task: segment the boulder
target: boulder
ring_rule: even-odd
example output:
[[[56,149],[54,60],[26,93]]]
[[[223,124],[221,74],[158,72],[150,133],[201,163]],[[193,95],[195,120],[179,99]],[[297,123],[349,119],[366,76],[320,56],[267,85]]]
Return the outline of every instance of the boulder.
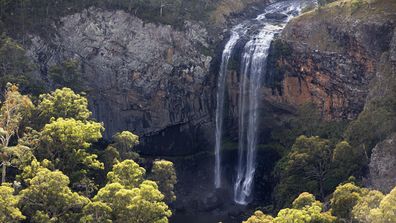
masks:
[[[385,193],[389,193],[396,185],[396,133],[393,133],[391,136],[376,145],[373,150],[372,153],[369,166],[370,173],[370,177],[369,179],[372,187]]]

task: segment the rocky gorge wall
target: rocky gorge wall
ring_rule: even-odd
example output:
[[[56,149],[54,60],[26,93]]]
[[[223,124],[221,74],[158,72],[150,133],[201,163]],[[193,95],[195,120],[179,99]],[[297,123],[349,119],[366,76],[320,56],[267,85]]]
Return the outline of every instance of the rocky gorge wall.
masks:
[[[269,83],[272,87],[273,96],[272,100],[299,105],[311,100],[321,110],[327,119],[354,119],[362,111],[369,93],[371,80],[380,75],[377,71],[381,63],[380,59],[383,54],[393,49],[390,42],[395,38],[394,33],[396,23],[395,4],[380,0],[372,5],[363,5],[355,9],[350,1],[339,1],[315,11],[308,12],[290,22],[277,42],[273,46],[272,53],[273,57],[269,65]]]
[[[187,128],[193,128],[185,136],[186,141],[194,141],[194,131],[201,131],[196,129],[205,126],[210,120],[210,113],[212,109],[209,78],[209,71],[212,58],[208,53],[209,39],[206,29],[198,23],[186,21],[182,30],[177,30],[169,25],[147,23],[132,15],[123,11],[108,11],[96,8],[90,8],[78,13],[64,17],[56,24],[56,36],[48,42],[35,35],[31,36],[31,45],[28,49],[28,53],[40,67],[41,75],[45,77],[50,66],[72,59],[79,61],[83,83],[83,88],[88,95],[93,115],[96,119],[105,123],[107,138],[118,131],[129,130],[141,136],[154,135],[163,130],[169,128],[171,132],[183,132]],[[172,145],[164,143],[158,152],[170,152],[164,147]],[[185,145],[185,153],[191,152],[193,145]]]

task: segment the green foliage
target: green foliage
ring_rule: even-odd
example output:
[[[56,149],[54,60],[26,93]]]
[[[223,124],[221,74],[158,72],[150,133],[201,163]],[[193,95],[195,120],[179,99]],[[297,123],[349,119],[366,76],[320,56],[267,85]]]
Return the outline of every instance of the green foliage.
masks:
[[[323,204],[315,199],[315,198],[312,194],[305,192],[299,195],[293,202],[293,207],[280,210],[275,218],[271,216],[263,214],[263,212],[258,211],[246,221],[243,223],[324,223],[347,222],[372,223],[391,223],[396,222],[396,186],[391,192],[385,196],[381,192],[374,190],[370,190],[365,188],[361,188],[352,183],[346,183],[338,186],[334,192],[331,201],[331,207],[330,212],[323,212]]]
[[[317,205],[312,205],[314,206],[309,206],[302,209],[289,209],[287,208],[280,211],[274,221],[276,223],[292,223],[290,222],[297,223],[334,223],[336,219],[336,218],[332,216],[328,213],[322,213],[322,207],[321,207]]]
[[[105,172],[106,172],[110,171],[113,167],[114,164],[119,162],[120,158],[120,155],[118,151],[114,146],[110,145],[106,147],[105,151],[102,152],[100,156],[101,160],[103,160],[105,168]]]
[[[0,18],[4,25],[6,30],[12,33],[18,33],[24,32],[36,33],[45,38],[50,38],[53,30],[50,23],[57,18],[81,11],[92,6],[112,10],[123,10],[150,22],[157,22],[165,24],[170,24],[176,26],[182,26],[186,20],[196,20],[208,23],[213,21],[209,20],[210,16],[219,4],[223,3],[227,4],[227,1],[219,0],[126,0],[60,0],[56,1],[48,0],[34,1],[18,0],[10,1],[4,0],[0,2]],[[238,4],[245,4],[252,1],[238,0]]]
[[[337,1],[338,0],[318,0],[318,4],[320,7],[328,4],[332,2]]]
[[[69,87],[75,89],[80,89],[81,87],[81,82],[83,81],[81,71],[80,73],[79,67],[79,63],[77,60],[69,59],[58,65],[51,66],[48,72],[49,76],[56,86],[61,87]]]
[[[27,92],[32,93],[36,95],[43,91],[42,87],[38,81],[34,79],[32,73],[33,67],[28,58],[25,54],[26,53],[23,47],[19,44],[10,38],[5,36],[0,36],[0,88],[3,89],[5,88],[8,82],[14,83],[23,86],[23,92]],[[0,11],[3,9],[0,5]]]
[[[363,192],[361,188],[352,183],[347,183],[337,187],[333,194],[331,201],[331,213],[338,218],[347,221],[351,221],[352,217],[351,213],[353,208],[361,198]]]
[[[160,191],[165,195],[165,202],[170,203],[176,200],[176,197],[174,191],[175,184],[177,183],[177,179],[175,169],[172,162],[164,160],[158,160],[154,161],[153,166],[151,172],[150,179],[151,179],[156,182],[158,186]]]
[[[291,202],[290,198],[294,197],[303,191],[310,191],[317,195],[319,195],[322,199],[335,188],[337,184],[344,181],[350,176],[359,176],[363,171],[365,165],[367,165],[367,158],[360,147],[353,147],[346,141],[342,141],[333,146],[338,137],[334,135],[330,140],[320,138],[316,136],[310,137],[302,136],[298,137],[292,147],[291,151],[278,162],[274,173],[281,179],[275,190],[275,197],[278,202],[278,206],[283,206]]]
[[[97,194],[93,199],[94,202],[101,202],[96,205],[101,209],[106,209],[109,213],[111,210],[112,221],[115,222],[150,223],[163,223],[168,222],[168,218],[172,214],[167,205],[163,202],[164,196],[158,189],[157,185],[154,181],[144,180],[145,169],[141,167],[132,160],[126,160],[113,166],[113,170],[107,174],[109,180],[107,185],[99,190]],[[92,219],[88,214],[88,217],[83,219]],[[104,220],[111,220],[106,217],[105,216]],[[92,208],[88,208],[93,212]],[[110,209],[106,208],[107,205]]]
[[[60,171],[51,171],[45,168],[41,168],[37,173],[35,177],[30,181],[30,185],[25,189],[20,192],[21,200],[21,209],[23,213],[31,218],[30,222],[44,223],[53,222],[65,223],[68,222],[78,222],[81,216],[82,209],[90,200],[70,190],[69,186],[69,178]]]
[[[364,150],[360,147],[357,146],[353,147],[346,141],[340,141],[335,147],[333,154],[333,160],[335,172],[335,175],[338,175],[339,179],[341,180],[353,175],[358,176],[362,171],[363,167],[367,165],[369,159],[365,155]]]
[[[42,160],[44,161],[40,162],[35,159],[33,159],[30,164],[31,165],[27,165],[20,169],[22,170],[21,174],[17,176],[17,180],[18,180],[25,183],[26,185],[30,185],[31,184],[31,180],[36,176],[38,172],[43,170],[46,169],[53,169],[53,166],[51,162],[47,160]]]
[[[328,212],[322,212],[323,206],[321,202],[317,201],[313,195],[306,192],[304,192],[297,197],[293,202],[293,208],[287,208],[280,210],[275,218],[264,214],[260,211],[256,211],[255,214],[243,223],[334,223],[337,219]]]
[[[37,156],[41,159],[48,159],[54,163],[55,167],[63,171],[70,176],[77,174],[78,175],[84,174],[84,168],[102,169],[104,168],[103,164],[97,160],[97,155],[89,152],[88,150],[92,143],[95,142],[102,137],[101,133],[103,129],[102,124],[91,121],[86,121],[84,122],[79,120],[58,118],[57,120],[45,125],[43,129],[40,133],[40,144],[37,149]]]
[[[24,119],[26,120],[29,117],[34,106],[29,97],[20,94],[19,90],[17,86],[13,84],[7,83],[7,87],[4,96],[4,101],[1,106],[0,111],[0,153],[2,169],[2,174],[1,181],[3,184],[6,180],[7,167],[11,166],[11,163],[16,161],[15,157],[24,155],[17,152],[21,150],[21,147],[14,147],[10,148],[10,141],[13,136],[17,135]],[[14,152],[12,149],[19,150]]]
[[[52,118],[55,119],[62,117],[63,118],[72,118],[78,120],[84,121],[88,120],[92,113],[88,110],[88,102],[87,98],[81,95],[77,94],[69,88],[61,88],[63,89],[58,89],[53,92],[46,94],[40,95],[40,101],[37,107],[38,113],[42,123],[48,123]]]
[[[113,170],[108,173],[107,176],[109,183],[119,183],[125,187],[127,188],[131,188],[138,187],[143,181],[143,177],[145,174],[145,169],[141,167],[135,162],[132,160],[126,160],[113,166]]]
[[[370,210],[370,216],[371,214],[373,220],[372,223],[377,222],[385,223],[389,223],[396,222],[396,187],[394,188],[393,188],[391,192],[384,197],[380,203],[379,207],[374,209]]]
[[[326,212],[322,212],[323,208],[323,204],[315,199],[314,195],[304,192],[297,197],[293,202],[293,208],[291,209],[288,208],[280,210],[277,217],[276,217],[274,222],[279,223],[298,222],[305,223],[330,223],[335,222],[336,218],[330,214]]]
[[[310,206],[316,201],[315,196],[307,192],[303,192],[293,201],[292,206],[295,209],[302,209],[306,206]]]
[[[286,148],[290,148],[293,144],[298,136],[304,135],[309,136],[318,136],[322,138],[328,139],[332,142],[338,142],[342,137],[346,123],[343,121],[327,121],[323,120],[320,113],[313,103],[309,103],[299,106],[294,116],[287,120],[279,127],[274,129],[271,134],[271,138]]]
[[[313,137],[299,136],[294,144],[291,151],[281,162],[280,170],[282,178],[287,178],[295,176],[299,176],[303,179],[310,180],[314,181],[318,186],[319,193],[323,199],[325,195],[325,187],[324,183],[327,178],[327,174],[330,167],[330,163],[332,155],[332,151],[330,146],[330,142],[319,137]],[[304,183],[304,181],[300,183]]]
[[[18,169],[22,169],[26,166],[30,165],[30,164],[34,158],[34,156],[30,148],[20,145],[16,145],[18,146],[6,147],[2,150],[6,155],[7,153],[8,162],[7,164]]]
[[[371,190],[361,198],[353,208],[352,213],[353,217],[360,222],[364,223],[368,223],[375,222],[372,218],[374,217],[370,215],[370,211],[374,209],[379,207],[381,201],[384,197],[384,195],[380,192],[375,190]]]
[[[252,216],[247,219],[247,221],[243,221],[243,223],[273,223],[273,217],[269,215],[265,215],[262,211],[256,211]]]
[[[16,85],[9,84],[7,90],[5,99],[0,110],[0,127],[1,154],[3,169],[8,166],[12,166],[17,171],[12,171],[17,195],[14,195],[14,189],[4,184],[0,188],[0,205],[4,208],[0,209],[0,222],[18,222],[26,218],[26,222],[47,223],[53,222],[62,223],[70,222],[91,223],[131,222],[142,223],[166,223],[172,213],[165,202],[165,197],[161,192],[156,182],[144,178],[146,171],[133,160],[126,160],[118,162],[120,152],[126,157],[133,152],[132,148],[138,143],[139,137],[127,131],[119,133],[114,136],[114,143],[109,146],[104,153],[112,162],[116,162],[107,174],[108,184],[100,189],[92,201],[87,198],[94,194],[98,189],[94,177],[97,172],[92,170],[103,169],[103,164],[97,160],[97,155],[92,152],[92,144],[102,138],[103,124],[88,120],[91,114],[87,107],[87,101],[85,97],[81,96],[66,88],[41,96],[38,109],[41,119],[39,125],[44,125],[39,132],[28,126],[21,139],[10,139],[19,133],[19,129],[30,122],[22,122],[29,117],[34,106],[28,97],[20,94]],[[174,200],[175,196],[173,192],[176,176],[172,162],[162,160],[154,162],[151,175],[158,183],[166,195],[166,201],[170,202]],[[79,193],[74,192],[68,187],[72,178],[72,187],[78,189]],[[19,143],[14,146],[10,144]]]
[[[139,158],[139,154],[133,151],[132,152],[133,147],[137,145],[139,142],[139,137],[128,131],[125,131],[117,133],[113,136],[113,141],[115,142],[109,146],[116,148],[118,150],[119,154],[122,159],[129,159],[138,160]]]
[[[3,147],[7,147],[9,145],[11,137],[18,133],[21,122],[29,117],[34,106],[29,97],[21,94],[17,85],[9,83],[7,83],[6,90],[4,96],[4,100],[1,106],[0,111],[0,142]]]
[[[107,204],[112,210],[113,222],[148,223],[164,223],[169,222],[167,218],[171,216],[171,212],[166,204],[162,201],[164,197],[159,190],[155,182],[146,180],[138,187],[129,189],[118,183],[111,183],[100,189],[98,193],[93,200]]]
[[[26,218],[21,212],[18,207],[19,197],[14,195],[14,189],[11,187],[6,185],[2,185],[0,188],[0,222],[15,223],[20,222],[18,221],[23,220]]]
[[[356,11],[366,3],[364,0],[351,0],[351,7],[352,13]]]
[[[81,218],[80,223],[112,223],[111,216],[112,209],[105,203],[99,201],[95,201],[87,204],[83,209],[83,217]]]
[[[372,150],[376,144],[385,139],[392,133],[396,131],[396,106],[396,81],[389,57],[389,55],[385,55],[381,60],[382,63],[378,70],[379,76],[373,80],[370,89],[370,97],[368,98],[363,111],[359,115],[356,120],[352,121],[345,131],[345,138],[354,146],[358,146],[370,156]]]

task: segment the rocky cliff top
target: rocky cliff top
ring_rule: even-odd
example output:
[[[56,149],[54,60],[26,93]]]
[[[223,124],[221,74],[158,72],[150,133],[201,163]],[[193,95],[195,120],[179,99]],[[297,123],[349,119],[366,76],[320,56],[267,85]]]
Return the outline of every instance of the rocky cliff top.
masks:
[[[360,5],[355,3],[359,1],[340,0],[313,11],[306,12],[289,23],[282,34],[278,43],[273,46],[273,60],[270,60],[271,70],[270,75],[272,79],[279,83],[272,83],[277,90],[278,100],[297,105],[312,101],[321,109],[325,117],[329,119],[354,119],[362,110],[369,92],[369,87],[371,80],[378,76],[377,71],[381,63],[380,59],[383,53],[394,50],[391,43],[394,38],[394,32],[396,25],[396,1],[376,0],[369,4],[365,1],[360,1]]]

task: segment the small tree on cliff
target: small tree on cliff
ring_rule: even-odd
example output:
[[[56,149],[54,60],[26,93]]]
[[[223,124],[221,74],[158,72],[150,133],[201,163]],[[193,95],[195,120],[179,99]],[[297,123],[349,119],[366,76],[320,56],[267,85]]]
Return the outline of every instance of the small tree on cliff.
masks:
[[[180,7],[181,3],[181,0],[151,0],[151,3],[154,5],[159,6],[159,14],[162,18],[164,9],[168,7],[172,7],[176,9]]]
[[[6,91],[4,96],[5,100],[2,104],[0,111],[0,147],[1,145],[0,151],[2,170],[2,176],[1,181],[3,184],[6,180],[6,174],[7,168],[10,164],[9,144],[12,137],[17,134],[21,124],[22,120],[30,114],[33,105],[29,97],[21,95],[16,85],[8,83],[6,87]]]

